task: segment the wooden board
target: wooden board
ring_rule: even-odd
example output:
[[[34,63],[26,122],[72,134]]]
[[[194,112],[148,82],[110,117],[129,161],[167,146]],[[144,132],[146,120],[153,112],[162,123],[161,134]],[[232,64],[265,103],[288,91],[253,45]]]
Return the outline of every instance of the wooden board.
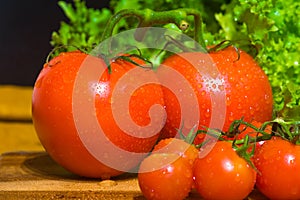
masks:
[[[108,200],[113,199],[123,200],[121,199],[143,200],[144,198],[138,186],[136,175],[132,174],[125,174],[111,180],[103,180],[82,178],[68,172],[58,165],[44,152],[12,152],[12,153],[3,153],[0,158],[0,199],[66,199],[104,199]],[[254,191],[247,199],[263,200],[267,199],[256,191]],[[187,199],[201,199],[194,190]]]

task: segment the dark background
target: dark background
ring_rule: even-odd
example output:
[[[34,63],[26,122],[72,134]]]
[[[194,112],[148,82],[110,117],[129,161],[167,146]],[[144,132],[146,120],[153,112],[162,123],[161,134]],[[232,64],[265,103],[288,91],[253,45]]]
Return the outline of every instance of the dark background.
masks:
[[[58,5],[56,0],[28,0],[24,1],[20,0],[8,0],[6,1],[1,1],[0,10],[0,74],[0,84],[4,84],[28,86],[33,86],[36,78],[44,63],[48,54],[51,50],[50,39],[51,41],[51,33],[58,30],[61,21],[68,21],[61,9]],[[86,0],[87,7],[97,8],[108,7],[108,0]],[[74,2],[71,0],[65,0],[68,2]]]

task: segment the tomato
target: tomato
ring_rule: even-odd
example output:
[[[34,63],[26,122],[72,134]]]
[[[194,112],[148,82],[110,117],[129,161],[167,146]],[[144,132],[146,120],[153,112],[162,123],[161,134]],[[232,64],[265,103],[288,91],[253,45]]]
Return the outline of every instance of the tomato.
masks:
[[[139,171],[138,176],[138,180],[139,186],[142,192],[146,199],[153,200],[163,200],[168,199],[177,200],[181,200],[187,197],[192,188],[193,180],[192,166],[182,157],[178,156],[177,154],[167,153],[154,153],[149,156],[142,161]]]
[[[266,196],[271,199],[300,199],[300,147],[280,138],[274,138],[275,139],[267,140],[257,152],[255,152],[254,163],[259,172],[257,175],[257,180],[256,185],[259,190]]]
[[[168,138],[161,140],[155,145],[153,151],[152,149],[152,153],[173,153],[177,154],[187,160],[191,165],[192,166],[195,160],[198,156],[199,150],[193,145],[189,144],[183,140],[176,138]]]
[[[118,164],[122,158],[121,164],[130,168],[140,163],[144,156],[135,160],[128,159],[114,154],[109,149],[96,144],[111,144],[114,148],[123,150],[126,152],[148,153],[153,147],[156,142],[159,135],[159,130],[150,137],[141,137],[127,134],[117,123],[114,117],[113,109],[118,110],[113,106],[112,94],[121,78],[137,67],[131,63],[120,59],[111,63],[111,73],[109,73],[103,60],[86,54],[79,51],[70,52],[62,53],[44,65],[36,81],[33,92],[32,103],[32,113],[33,123],[37,134],[41,142],[45,149],[54,160],[68,170],[81,176],[106,179],[120,174],[124,171],[101,161],[113,161]],[[127,111],[134,123],[141,127],[145,126],[151,121],[148,112],[151,106],[155,104],[163,105],[163,93],[160,85],[155,83],[145,84],[139,87],[131,93],[129,83],[122,86],[119,92],[124,90],[124,94],[128,94],[130,99]],[[87,69],[97,66],[102,66],[104,70],[102,75],[82,86],[83,90],[77,91],[75,85],[78,81],[79,71],[83,65],[88,65]],[[101,127],[105,136],[101,137],[100,131],[97,129],[98,125]],[[140,59],[134,58],[137,63],[144,63]],[[83,102],[75,102],[75,97],[79,98]],[[126,103],[117,101],[114,105],[119,103],[122,105]],[[136,77],[131,77],[134,81]],[[85,105],[91,105],[90,108]],[[82,76],[83,79],[88,77]],[[83,142],[83,138],[87,139]],[[79,125],[81,129],[79,132]],[[95,121],[89,119],[95,119]]]
[[[250,55],[239,49],[238,53],[234,47],[229,47],[222,50],[207,54],[199,52],[187,52],[173,55],[167,58],[162,64],[171,68],[178,72],[188,81],[197,97],[198,101],[200,119],[199,122],[199,127],[219,128],[223,131],[227,131],[230,125],[234,120],[243,118],[246,121],[250,122],[254,120],[260,122],[264,122],[272,119],[273,102],[271,86],[265,73]],[[170,89],[163,87],[164,96],[167,115],[167,121],[162,133],[162,138],[173,137],[177,134],[181,122],[188,119],[181,119],[181,107],[179,101]],[[224,104],[226,114],[221,118],[212,119],[213,112],[218,112],[221,99]],[[225,120],[224,125],[220,127],[209,127],[216,122]],[[199,63],[197,67],[202,70],[198,71],[191,63]],[[211,100],[213,95],[217,98],[213,101]],[[225,98],[218,98],[224,93]],[[214,70],[212,66],[216,67],[218,71]],[[199,143],[198,138],[194,143]],[[209,56],[211,60],[206,59]]]
[[[226,200],[243,199],[249,195],[253,189],[255,184],[256,177],[256,173],[254,169],[242,158],[238,155],[232,147],[231,143],[224,141],[218,141],[208,154],[204,157],[197,158],[194,164],[194,177],[195,181],[196,189],[199,193],[204,199],[219,199]]]

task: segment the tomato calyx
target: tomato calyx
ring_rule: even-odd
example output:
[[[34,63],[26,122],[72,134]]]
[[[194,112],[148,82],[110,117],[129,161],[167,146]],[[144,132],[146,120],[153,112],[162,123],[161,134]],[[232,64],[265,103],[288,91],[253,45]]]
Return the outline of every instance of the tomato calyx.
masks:
[[[56,53],[59,52],[58,50],[68,47],[73,47],[74,49],[74,51],[78,51],[86,53],[86,52],[75,45],[60,45],[62,46],[58,46],[52,49],[48,54],[46,58],[46,59],[45,63],[48,64],[49,67],[53,66],[53,64],[49,64],[51,59],[57,55]]]
[[[232,138],[235,140],[236,144],[243,144],[244,142],[243,138],[239,138],[239,136],[243,134],[247,129],[251,129],[253,131],[247,131],[251,133],[252,137],[250,137],[250,142],[258,142],[267,140],[271,139],[273,130],[270,130],[269,127],[272,122],[268,121],[263,123],[262,122],[260,126],[257,126],[252,123],[247,122],[242,119],[240,119],[232,122],[227,132],[222,132],[222,135],[227,138]]]
[[[227,48],[231,46],[234,48],[237,54],[237,58],[235,61],[235,62],[239,60],[240,58],[240,53],[238,49],[238,45],[239,46],[246,50],[246,52],[250,54],[253,58],[257,55],[259,50],[258,47],[251,43],[251,41],[245,40],[240,40],[236,41],[230,40],[224,40],[222,41],[216,45],[212,47],[208,48],[207,52],[210,53],[215,52],[226,49]]]
[[[251,142],[251,137],[248,135],[247,135],[242,139],[243,141],[243,143],[240,147],[237,143],[236,145],[236,141],[235,139],[232,143],[232,147],[240,157],[242,157],[257,173],[258,171],[251,159],[254,155],[256,147],[255,143]],[[250,148],[250,152],[249,150]]]
[[[258,144],[267,140],[270,140],[274,135],[273,129],[272,131],[269,125],[273,123],[269,121],[262,123],[258,123],[262,125],[259,126],[253,123],[247,122],[242,119],[236,120],[232,122],[227,132],[215,129],[198,130],[196,134],[206,134],[213,137],[219,141],[223,141],[231,143],[233,148],[237,154],[245,160],[253,169],[257,170],[255,166],[252,161],[252,158],[254,155]],[[208,140],[196,146],[198,148],[202,147],[211,141]]]
[[[272,121],[273,125],[274,135],[282,138],[283,139],[288,141],[296,145],[300,145],[300,121],[288,121],[283,119],[283,118],[278,117]]]
[[[187,143],[192,145],[193,144],[198,132],[199,131],[195,131],[196,127],[196,124],[189,132],[187,135],[184,135],[182,131],[183,127],[183,125],[178,131],[180,139]]]
[[[114,62],[117,62],[119,60],[123,60],[128,62],[139,67],[148,69],[152,69],[154,68],[152,62],[145,58],[140,55],[134,54],[131,54],[127,55],[123,55],[117,56],[111,59],[113,63]],[[144,61],[144,62],[150,64],[148,65],[142,65],[134,61],[132,58],[137,58]],[[111,67],[111,64],[109,64],[108,67]]]
[[[112,73],[111,64],[114,63],[115,63],[121,60],[128,62],[136,66],[147,69],[154,69],[153,64],[153,63],[141,55],[140,50],[138,48],[137,50],[140,54],[124,54],[116,56],[110,59],[106,56],[103,54],[97,56],[101,58],[102,58],[106,64],[108,69],[108,73],[110,74]],[[146,65],[144,64],[140,64],[133,59],[134,58],[136,58],[146,63]]]

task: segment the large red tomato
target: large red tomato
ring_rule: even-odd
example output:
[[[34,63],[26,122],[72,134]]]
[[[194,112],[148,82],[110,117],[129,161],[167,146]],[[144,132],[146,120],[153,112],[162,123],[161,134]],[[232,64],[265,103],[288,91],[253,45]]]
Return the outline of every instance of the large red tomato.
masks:
[[[117,124],[113,110],[118,106],[113,107],[112,96],[117,83],[124,76],[136,67],[132,63],[119,59],[111,63],[111,73],[106,69],[101,77],[85,86],[87,89],[80,94],[76,94],[75,82],[82,64],[97,66],[105,66],[103,60],[78,51],[61,53],[61,54],[45,64],[36,81],[33,92],[32,103],[32,112],[33,122],[38,136],[42,144],[53,159],[58,163],[70,171],[82,176],[106,179],[121,174],[123,170],[122,171],[110,165],[100,162],[99,158],[93,154],[87,146],[97,144],[99,139],[105,144],[109,144],[126,152],[145,153],[149,152],[152,148],[157,140],[159,131],[150,137],[137,136],[131,135]],[[155,104],[163,105],[163,94],[160,84],[150,83],[141,86],[135,89],[131,92],[130,84],[120,86],[118,92],[123,91],[125,95],[129,96],[128,110],[123,114],[128,114],[136,125],[142,128],[150,123],[153,119],[148,113],[151,106]],[[94,152],[100,152],[103,159],[114,160],[114,162],[124,165],[128,164],[128,168],[132,167],[140,162],[142,158],[138,158],[135,162],[129,159],[127,164],[125,158],[119,158],[117,154],[110,154],[110,149],[94,145]],[[86,95],[94,108],[94,114],[87,108],[82,107],[88,103],[74,103],[74,95]],[[94,125],[84,116],[95,116],[97,122],[104,132],[105,137],[95,138],[97,129],[93,129],[89,126]],[[75,120],[74,110],[79,107],[82,111]],[[79,133],[77,125],[80,123],[84,130]],[[140,59],[132,58],[136,62],[141,64],[143,63]],[[113,102],[116,104],[120,103],[125,106],[126,102]],[[134,81],[136,77],[132,76],[130,78]],[[86,139],[83,143],[82,136]],[[126,162],[120,163],[122,159]],[[88,63],[85,61],[89,57]]]
[[[165,60],[162,64],[166,66],[170,67],[180,73],[189,83],[193,89],[198,100],[198,104],[200,113],[199,128],[204,127],[217,128],[226,131],[234,120],[244,118],[245,121],[254,121],[263,122],[272,119],[272,115],[273,103],[271,86],[265,73],[250,55],[239,49],[238,51],[233,47],[229,47],[222,50],[210,53],[190,52],[172,55]],[[174,137],[180,127],[180,123],[188,119],[181,119],[181,106],[179,101],[172,91],[163,86],[167,116],[167,121],[162,133],[162,138],[169,137]],[[215,117],[212,120],[212,113],[222,112],[222,104],[224,104],[225,109],[225,114],[219,119]],[[209,127],[215,123],[211,120],[219,121],[225,119],[223,127]],[[212,101],[212,97],[216,98]]]

